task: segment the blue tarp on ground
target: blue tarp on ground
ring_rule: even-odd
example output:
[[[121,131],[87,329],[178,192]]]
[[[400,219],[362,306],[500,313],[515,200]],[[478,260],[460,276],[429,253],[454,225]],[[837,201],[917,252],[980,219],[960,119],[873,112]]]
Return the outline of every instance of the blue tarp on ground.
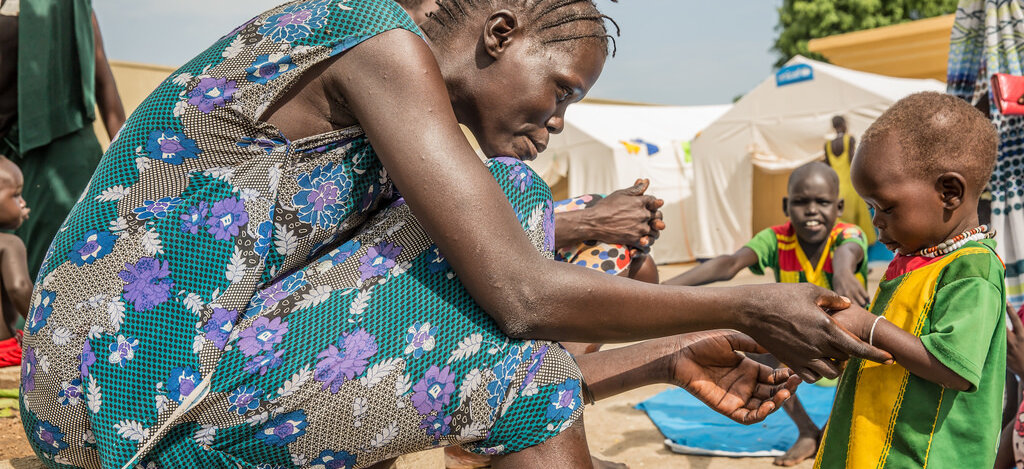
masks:
[[[736,423],[712,410],[684,390],[673,387],[637,405],[638,409],[644,410],[666,438],[666,443],[673,451],[688,454],[701,454],[725,456],[771,456],[780,455],[796,441],[798,432],[795,425],[781,408],[761,423],[747,426]],[[796,390],[801,402],[814,422],[821,427],[827,421],[835,394],[835,388],[803,384]]]

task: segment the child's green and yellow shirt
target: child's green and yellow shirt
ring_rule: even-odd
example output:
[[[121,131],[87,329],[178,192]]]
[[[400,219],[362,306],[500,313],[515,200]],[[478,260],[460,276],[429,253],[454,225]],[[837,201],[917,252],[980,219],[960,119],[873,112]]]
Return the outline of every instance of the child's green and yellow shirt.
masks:
[[[767,268],[771,268],[775,274],[776,281],[782,283],[811,283],[827,289],[832,289],[833,265],[833,256],[836,249],[845,243],[855,243],[861,247],[865,254],[856,274],[861,283],[865,286],[868,268],[867,247],[864,234],[857,225],[838,222],[832,228],[823,254],[816,265],[812,265],[800,246],[794,229],[791,222],[762,230],[745,245],[757,254],[758,263],[750,266],[750,271],[762,276]]]
[[[932,356],[971,384],[967,391],[952,390],[914,375],[898,364],[884,365],[854,358],[850,360],[841,378],[832,412],[815,463],[815,468],[981,468],[993,466],[999,436],[1006,352],[1004,265],[993,251],[994,241],[970,242],[954,252],[941,257],[897,256],[890,265],[880,284],[871,309],[902,329],[918,337]]]

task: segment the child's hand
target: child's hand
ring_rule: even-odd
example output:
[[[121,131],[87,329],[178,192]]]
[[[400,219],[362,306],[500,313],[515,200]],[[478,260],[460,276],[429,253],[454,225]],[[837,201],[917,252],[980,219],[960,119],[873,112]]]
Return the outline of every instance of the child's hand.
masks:
[[[831,313],[832,319],[838,323],[845,330],[864,341],[868,341],[871,327],[877,317],[857,304],[852,304],[849,308]]]
[[[833,278],[833,290],[840,295],[849,298],[852,304],[860,306],[867,305],[870,301],[867,291],[855,275],[849,272],[836,272]]]
[[[1008,369],[1019,376],[1024,375],[1024,327],[1018,315],[1011,308],[1008,315],[1013,329],[1007,331],[1007,354],[1006,363]]]

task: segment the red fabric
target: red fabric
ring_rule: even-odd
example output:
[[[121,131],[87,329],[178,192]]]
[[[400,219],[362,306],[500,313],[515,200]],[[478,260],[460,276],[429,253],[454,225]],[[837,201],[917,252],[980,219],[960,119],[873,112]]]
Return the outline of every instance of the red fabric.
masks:
[[[19,366],[21,365],[21,361],[22,349],[16,337],[13,337],[0,341],[0,367]]]
[[[888,280],[894,279],[904,274],[922,267],[926,266],[939,260],[944,256],[931,257],[917,256],[909,256],[897,254],[893,260],[889,265],[883,279]]]

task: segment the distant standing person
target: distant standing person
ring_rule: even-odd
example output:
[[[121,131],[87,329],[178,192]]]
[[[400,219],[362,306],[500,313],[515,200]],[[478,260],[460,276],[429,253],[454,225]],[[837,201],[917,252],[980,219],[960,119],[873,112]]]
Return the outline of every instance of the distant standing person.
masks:
[[[832,125],[837,134],[835,138],[825,144],[826,163],[832,167],[838,175],[840,180],[840,197],[845,200],[845,207],[844,214],[839,217],[841,221],[858,225],[865,234],[868,245],[874,244],[876,238],[875,229],[872,224],[870,213],[866,204],[855,191],[850,178],[851,161],[855,151],[856,141],[854,137],[848,133],[846,119],[838,115],[832,118]]]
[[[125,114],[103,49],[100,31],[89,0],[36,0],[22,3],[18,0],[0,0],[0,145],[0,153],[20,166],[24,175],[25,200],[39,215],[26,221],[16,232],[26,243],[30,275],[34,277],[52,240],[72,207],[86,186],[102,155],[102,149],[93,130],[97,106],[108,134],[112,139],[125,121]]]

